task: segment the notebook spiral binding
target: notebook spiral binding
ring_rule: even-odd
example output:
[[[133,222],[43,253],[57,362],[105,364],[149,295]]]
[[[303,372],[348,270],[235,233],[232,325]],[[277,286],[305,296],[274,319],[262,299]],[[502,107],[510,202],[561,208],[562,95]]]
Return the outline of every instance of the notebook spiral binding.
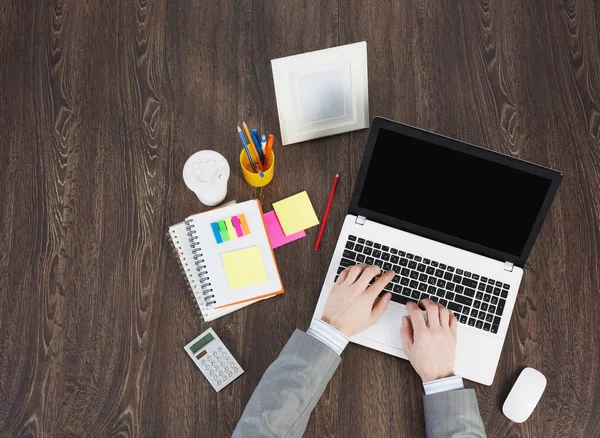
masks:
[[[196,235],[196,230],[194,229],[193,220],[184,220],[186,232],[192,251],[192,256],[199,282],[202,295],[201,297],[194,295],[194,296],[198,302],[201,298],[204,301],[207,307],[211,307],[216,303],[215,299],[206,267],[205,260],[201,251],[200,244]]]
[[[198,305],[194,291],[186,275],[185,269],[179,257],[177,249],[175,244],[171,235],[167,232],[168,239],[173,252],[176,256],[175,258],[185,280],[185,282],[190,293],[194,299],[194,305],[196,308],[198,314],[202,315],[202,309]]]

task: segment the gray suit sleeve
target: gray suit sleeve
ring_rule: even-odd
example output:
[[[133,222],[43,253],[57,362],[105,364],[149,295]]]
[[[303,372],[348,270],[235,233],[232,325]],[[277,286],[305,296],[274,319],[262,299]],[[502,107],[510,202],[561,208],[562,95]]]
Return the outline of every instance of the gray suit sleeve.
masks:
[[[301,437],[307,425],[310,415],[341,360],[340,356],[327,345],[300,330],[296,330],[278,357],[266,371],[250,399],[234,432],[232,437]]]
[[[457,438],[486,437],[486,435],[479,411],[478,405],[475,393],[473,389],[461,389],[463,390],[448,391],[424,396],[424,406],[426,430],[427,438],[448,437]]]

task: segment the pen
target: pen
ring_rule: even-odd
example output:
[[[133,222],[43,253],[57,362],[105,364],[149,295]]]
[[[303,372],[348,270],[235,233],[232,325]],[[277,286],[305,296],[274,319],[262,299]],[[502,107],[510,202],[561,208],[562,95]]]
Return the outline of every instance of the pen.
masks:
[[[261,162],[261,164],[264,164],[264,155],[262,151],[259,133],[256,129],[251,129],[250,132],[251,132],[252,138],[259,156],[259,158]]]
[[[271,153],[273,146],[274,140],[274,136],[271,134],[269,134],[267,140],[267,142],[265,148],[265,156],[269,155]]]
[[[263,134],[261,138],[261,148],[263,152],[263,155],[265,155],[266,141],[266,135]]]
[[[238,130],[238,134],[242,142],[244,148],[246,152],[248,159],[249,162],[254,173],[257,173],[256,167],[253,159],[241,129],[238,125],[237,130]],[[261,170],[260,174],[261,178],[265,176],[264,175]]]
[[[320,243],[322,239],[325,226],[331,207],[334,195],[335,190],[339,179],[339,174],[336,174],[331,189],[328,201],[326,207],[321,225],[316,242],[314,248],[315,251],[319,249]]]
[[[263,169],[259,159],[259,157],[254,158],[254,154],[252,154],[253,147],[250,147],[250,144],[254,145],[254,142],[251,135],[247,125],[245,122],[242,122],[243,128],[246,135],[248,139],[248,147],[256,164],[262,173]]]

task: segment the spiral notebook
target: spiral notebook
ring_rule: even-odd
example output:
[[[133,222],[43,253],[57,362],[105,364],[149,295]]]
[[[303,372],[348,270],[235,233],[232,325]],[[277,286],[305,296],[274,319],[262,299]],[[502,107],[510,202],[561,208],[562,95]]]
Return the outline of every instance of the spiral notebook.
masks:
[[[261,300],[284,292],[276,263],[267,234],[259,201],[253,200],[216,209],[189,217],[184,222],[170,227],[169,236],[199,311],[207,322]]]
[[[169,235],[173,250],[177,256],[177,260],[184,276],[189,290],[193,298],[193,302],[198,312],[203,318],[207,322],[211,321],[251,304],[256,301],[251,301],[237,305],[230,306],[222,309],[216,309],[207,307],[202,296],[202,289],[197,282],[198,278],[196,268],[196,264],[200,259],[199,255],[193,253],[188,241],[185,221],[169,227]]]

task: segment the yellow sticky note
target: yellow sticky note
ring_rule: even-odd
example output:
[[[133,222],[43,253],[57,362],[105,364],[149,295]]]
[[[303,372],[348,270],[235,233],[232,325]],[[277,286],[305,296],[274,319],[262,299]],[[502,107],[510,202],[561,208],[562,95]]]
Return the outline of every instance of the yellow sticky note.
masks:
[[[280,201],[273,203],[273,207],[276,213],[285,235],[288,236],[311,227],[320,224],[306,191],[304,191]]]
[[[264,266],[259,247],[252,247],[221,254],[229,289],[236,289],[256,284],[267,282],[267,277]]]

